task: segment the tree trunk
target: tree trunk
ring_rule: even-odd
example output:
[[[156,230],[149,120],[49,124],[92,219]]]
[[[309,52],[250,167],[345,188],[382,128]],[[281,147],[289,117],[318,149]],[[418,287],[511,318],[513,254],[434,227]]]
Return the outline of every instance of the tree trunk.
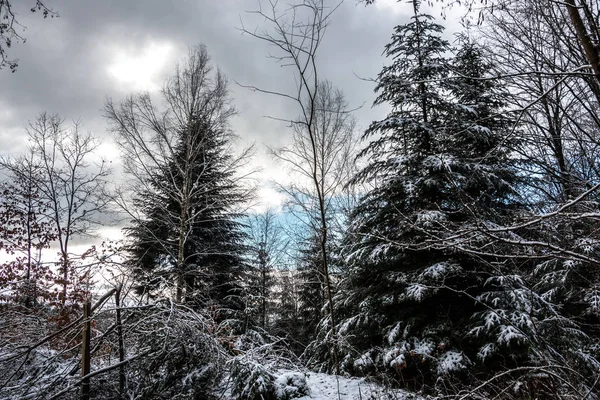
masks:
[[[178,244],[177,269],[176,296],[176,301],[181,302],[183,297],[184,275],[184,268],[183,264],[184,258],[185,232],[186,225],[185,221],[187,213],[186,212],[187,203],[187,199],[183,201],[180,217],[179,235]]]
[[[593,42],[585,24],[579,12],[579,9],[574,0],[565,0],[569,16],[579,42],[583,49],[587,60],[590,64],[595,76],[596,80],[590,83],[591,89],[600,104],[600,58],[597,47]]]
[[[82,366],[82,377],[89,375],[91,367],[90,353],[91,315],[91,300],[88,298],[85,303],[83,309],[83,322],[82,345],[82,358],[81,362]],[[89,400],[90,382],[89,377],[83,379],[81,383],[81,400]]]
[[[124,342],[122,325],[120,296],[122,288],[122,285],[119,285],[115,293],[116,318],[117,330],[118,342],[119,362],[122,363],[125,359]],[[121,365],[119,368],[119,394],[123,399],[125,388],[125,366]]]

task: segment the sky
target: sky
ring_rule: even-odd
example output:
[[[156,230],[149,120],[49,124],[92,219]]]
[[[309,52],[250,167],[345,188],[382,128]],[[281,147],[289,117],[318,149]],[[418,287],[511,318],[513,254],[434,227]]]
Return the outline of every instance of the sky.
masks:
[[[268,57],[271,48],[241,31],[242,20],[246,28],[263,27],[262,22],[246,12],[257,9],[257,0],[114,0],[92,1],[70,0],[46,0],[44,4],[58,12],[60,17],[43,19],[39,13],[28,12],[35,0],[13,0],[13,7],[22,26],[20,32],[27,42],[15,44],[9,51],[9,57],[19,59],[19,67],[13,74],[7,69],[0,70],[0,155],[16,156],[26,147],[25,126],[41,112],[57,113],[67,121],[79,120],[84,130],[103,140],[102,153],[118,169],[120,160],[101,112],[108,98],[118,101],[131,94],[146,91],[157,98],[165,78],[172,72],[176,63],[184,59],[190,46],[204,43],[213,61],[229,79],[231,92],[238,114],[232,119],[232,127],[239,137],[238,148],[255,143],[256,149],[253,165],[262,169],[256,177],[260,183],[259,202],[265,206],[280,204],[282,199],[272,187],[271,181],[286,181],[286,172],[267,153],[267,146],[276,148],[286,145],[291,137],[291,130],[284,124],[264,116],[293,117],[299,112],[294,105],[279,98],[249,91],[235,83],[251,85],[270,90],[286,90],[293,86],[291,71],[281,67]],[[410,4],[393,0],[378,0],[375,5],[367,7],[356,0],[346,0],[333,15],[318,56],[320,75],[345,92],[350,108],[360,107],[355,113],[359,128],[363,130],[373,121],[386,115],[385,107],[372,108],[374,83],[365,78],[374,78],[386,62],[382,52],[392,33],[394,26],[407,22],[412,12]],[[452,32],[458,30],[458,12],[451,12],[446,21],[438,21],[447,27],[447,38],[452,40]],[[429,9],[430,14],[440,16],[440,9]]]

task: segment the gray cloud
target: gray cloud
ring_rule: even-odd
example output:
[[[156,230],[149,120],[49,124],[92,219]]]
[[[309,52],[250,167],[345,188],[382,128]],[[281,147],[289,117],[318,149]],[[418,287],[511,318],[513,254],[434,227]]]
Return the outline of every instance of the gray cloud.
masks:
[[[140,51],[151,42],[168,43],[174,46],[163,72],[167,74],[177,60],[184,57],[187,47],[199,43],[206,44],[215,62],[230,79],[262,87],[281,89],[289,85],[289,73],[266,57],[269,50],[267,46],[239,32],[240,18],[251,20],[243,11],[255,8],[256,1],[215,0],[166,2],[155,0],[133,1],[114,0],[97,2],[63,0],[47,0],[49,4],[61,14],[59,19],[43,19],[38,15],[28,13],[26,6],[21,9],[20,22],[28,29],[23,33],[28,42],[13,47],[10,54],[21,61],[17,73],[0,72],[0,103],[4,111],[0,115],[0,137],[5,144],[1,152],[14,151],[19,142],[14,135],[40,111],[57,112],[67,119],[81,118],[87,128],[102,137],[106,126],[99,113],[106,97],[119,97],[124,95],[122,88],[106,71],[119,48],[133,52]],[[320,58],[323,75],[345,90],[353,106],[372,101],[372,85],[355,78],[354,73],[367,76],[375,75],[383,63],[380,54],[393,26],[405,19],[379,8],[356,5],[350,1],[338,10],[328,31]],[[260,118],[265,114],[279,115],[294,111],[280,100],[249,92],[232,84],[232,91],[240,112],[235,124],[244,140],[279,144],[284,136],[280,132],[284,127]]]
[[[293,104],[239,87],[233,81],[274,90],[287,90],[293,85],[291,72],[274,63],[267,55],[271,50],[267,45],[239,32],[241,18],[251,25],[254,21],[245,11],[257,8],[255,0],[185,0],[166,2],[162,0],[110,0],[96,1],[46,0],[48,4],[60,13],[59,19],[42,19],[40,15],[30,14],[24,0],[19,0],[20,22],[29,28],[22,34],[27,38],[27,43],[15,45],[9,54],[20,59],[19,71],[12,74],[5,69],[0,72],[0,154],[16,154],[25,142],[24,126],[40,112],[58,113],[66,119],[81,119],[85,129],[110,142],[101,110],[107,97],[118,99],[134,90],[111,76],[108,69],[120,54],[141,55],[151,43],[172,46],[166,60],[156,60],[162,65],[154,79],[159,85],[177,61],[186,56],[188,46],[205,43],[215,63],[231,80],[231,90],[239,113],[232,123],[240,138],[240,145],[255,142],[259,145],[279,146],[284,145],[290,136],[285,124],[266,119],[265,115],[292,117],[299,113]],[[330,80],[344,91],[351,106],[366,105],[356,112],[360,126],[365,129],[372,120],[382,117],[387,110],[370,108],[374,97],[372,83],[361,80],[355,75],[374,78],[386,61],[381,55],[384,46],[389,40],[394,26],[407,21],[411,10],[407,4],[399,4],[399,13],[381,5],[394,2],[382,0],[380,6],[365,7],[354,0],[347,0],[336,12],[328,29],[319,57],[321,76]],[[266,152],[260,149],[254,165],[265,165],[265,177],[278,176],[271,160],[264,160]],[[118,155],[113,152],[109,155],[117,163]]]

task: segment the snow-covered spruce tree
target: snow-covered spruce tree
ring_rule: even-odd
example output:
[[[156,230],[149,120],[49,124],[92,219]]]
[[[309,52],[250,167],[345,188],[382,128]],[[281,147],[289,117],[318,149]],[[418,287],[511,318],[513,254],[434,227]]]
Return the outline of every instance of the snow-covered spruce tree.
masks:
[[[297,274],[295,270],[281,271],[277,274],[276,289],[273,294],[276,300],[277,306],[274,311],[274,320],[272,326],[271,333],[277,337],[285,339],[289,346],[289,349],[298,355],[302,353],[306,345],[303,334],[305,329],[300,319],[300,307],[299,298],[300,282]]]
[[[190,177],[200,190],[189,198],[190,207],[188,219],[189,233],[186,239],[183,252],[183,300],[187,303],[206,305],[213,301],[220,306],[224,305],[233,309],[239,309],[243,306],[236,300],[241,279],[245,266],[242,256],[245,252],[244,234],[237,214],[232,211],[243,199],[240,189],[233,181],[232,176],[236,171],[228,169],[232,158],[227,149],[228,139],[224,133],[212,129],[206,121],[198,121],[194,115],[191,122],[193,129],[182,132],[182,136],[178,144],[178,153],[170,168],[174,169],[161,179],[170,179],[174,176],[179,185],[183,185],[183,178],[179,172],[189,153],[188,145],[195,149],[190,152],[196,153],[195,159],[190,162],[191,173]],[[181,214],[181,206],[175,202],[169,202],[169,208],[175,216]],[[184,136],[192,134],[191,140]],[[163,199],[168,202],[168,195]]]
[[[244,271],[245,235],[234,208],[246,199],[236,171],[245,157],[235,157],[231,146],[234,137],[227,123],[234,110],[230,103],[226,80],[217,70],[215,74],[204,45],[191,50],[187,60],[166,83],[162,94],[167,109],[158,111],[147,94],[129,98],[118,107],[109,102],[105,113],[112,123],[124,156],[126,167],[132,178],[134,209],[127,208],[133,218],[132,225],[126,230],[131,242],[129,259],[139,283],[141,294],[162,296],[172,294],[176,300],[203,307],[238,310],[244,305],[239,300],[240,278]],[[227,315],[219,315],[216,320],[223,319]]]
[[[178,150],[175,158],[170,165],[170,171],[156,177],[165,183],[170,180],[179,186],[185,184],[179,171],[190,151],[185,146],[194,146],[195,159],[190,162],[190,177],[196,186],[196,193],[189,198],[188,222],[189,226],[183,250],[183,265],[177,267],[182,270],[183,285],[177,289],[183,291],[182,300],[187,303],[195,303],[199,305],[207,305],[214,301],[216,305],[239,310],[243,306],[236,300],[240,289],[239,285],[245,265],[242,257],[245,251],[243,230],[232,209],[241,199],[237,188],[230,178],[234,171],[226,170],[231,157],[226,152],[224,138],[221,132],[214,131],[204,122],[193,120],[191,130],[183,130],[177,146]],[[158,190],[156,192],[143,194],[138,200],[149,210],[148,215],[156,219],[148,221],[136,221],[130,231],[133,239],[133,258],[142,259],[151,252],[156,252],[156,242],[147,238],[165,235],[159,239],[164,243],[173,243],[172,248],[167,251],[160,249],[158,256],[148,262],[139,263],[139,267],[147,271],[156,270],[159,264],[173,262],[168,256],[175,253],[180,227],[177,219],[169,218],[165,220],[165,204],[170,216],[181,216],[181,204],[170,199],[171,195]],[[185,136],[192,134],[191,140]]]
[[[250,214],[246,222],[248,242],[249,258],[248,263],[250,267],[244,291],[244,300],[246,304],[246,322],[247,327],[258,326],[263,330],[273,333],[274,323],[280,308],[276,299],[276,289],[279,274],[275,271],[280,270],[284,262],[284,254],[288,241],[284,233],[276,211],[269,207],[265,211]]]
[[[318,240],[318,236],[313,234],[309,239],[305,240],[304,246],[300,251],[300,255],[298,267],[299,295],[299,319],[301,322],[301,329],[300,340],[305,346],[316,337],[316,327],[323,314],[322,309],[326,302],[324,287],[324,281],[320,264],[320,260],[322,256]]]
[[[312,231],[307,231],[308,238],[300,239],[294,258],[295,268],[285,275],[281,276],[279,284],[281,288],[278,311],[273,333],[281,337],[285,337],[290,345],[292,351],[298,355],[304,352],[308,344],[316,338],[316,327],[320,319],[326,315],[327,299],[325,289],[325,283],[322,268],[322,258],[320,243],[320,233]],[[330,266],[332,260],[331,255],[334,245],[333,241],[329,240],[328,247],[331,251],[328,255]],[[319,350],[326,352],[330,352],[330,347],[323,343],[319,343],[324,346]]]
[[[506,365],[506,348],[524,348],[522,352],[512,351],[511,359],[516,360],[529,369],[520,370],[518,379],[514,379],[520,386],[522,392],[532,397],[557,398],[598,398],[600,390],[597,386],[597,377],[600,373],[600,278],[597,266],[600,258],[600,240],[594,219],[599,209],[597,199],[583,194],[577,198],[567,202],[547,206],[552,210],[549,218],[542,218],[536,223],[519,232],[520,238],[525,238],[525,242],[545,244],[538,248],[527,246],[532,257],[520,270],[521,274],[512,276],[495,276],[486,282],[487,291],[478,298],[489,308],[473,318],[477,324],[471,333],[478,338],[487,337],[487,343],[481,345],[478,356],[486,365],[497,364]],[[585,188],[570,187],[584,193]]]
[[[569,381],[574,382],[585,394],[589,389],[585,387],[583,375],[575,376],[568,370],[575,365],[584,366],[589,359],[588,355],[580,354],[588,341],[578,325],[557,299],[543,289],[549,277],[540,279],[540,261],[544,265],[550,254],[525,247],[530,255],[537,254],[536,258],[523,257],[523,248],[510,244],[522,239],[539,240],[539,232],[524,230],[503,231],[501,225],[511,221],[511,213],[517,204],[509,189],[506,197],[489,198],[490,188],[485,185],[499,178],[512,187],[516,187],[514,173],[515,161],[505,157],[506,145],[511,144],[512,133],[506,131],[506,121],[493,114],[502,108],[502,98],[497,97],[494,81],[484,79],[491,68],[479,46],[464,38],[455,58],[452,78],[449,82],[453,97],[458,103],[457,113],[447,125],[453,136],[456,153],[464,160],[473,159],[470,170],[482,169],[483,173],[470,174],[483,179],[472,179],[470,184],[461,185],[460,195],[471,210],[486,218],[476,222],[486,237],[482,240],[466,243],[467,235],[462,239],[459,249],[481,251],[478,263],[480,271],[485,271],[485,281],[480,293],[475,298],[480,311],[475,312],[471,318],[470,328],[465,337],[464,348],[469,348],[472,364],[469,370],[478,378],[516,368],[520,371],[496,380],[492,388],[486,388],[485,396],[495,396],[513,383],[521,389],[513,391],[516,398],[527,396],[535,397],[566,396],[569,391],[563,392],[559,388]],[[521,176],[517,181],[527,184],[528,180]],[[515,262],[511,256],[519,256],[521,261]],[[477,159],[476,154],[485,155],[485,159]],[[478,290],[469,290],[469,294],[474,295]],[[522,204],[519,214],[526,210]],[[548,368],[543,373],[539,368]]]
[[[346,240],[349,268],[337,300],[341,345],[346,347],[343,365],[350,373],[360,374],[387,371],[405,385],[415,387],[434,383],[440,377],[465,374],[477,360],[475,351],[468,347],[472,316],[483,307],[475,299],[483,290],[484,283],[502,263],[499,257],[475,255],[471,248],[485,246],[486,236],[477,233],[481,228],[506,222],[515,203],[517,175],[508,156],[509,132],[507,121],[496,115],[502,104],[502,96],[491,81],[479,79],[485,75],[487,67],[479,50],[468,42],[452,60],[448,42],[441,38],[443,28],[432,21],[432,17],[416,13],[410,22],[397,27],[384,53],[394,61],[380,72],[376,104],[390,103],[392,110],[388,117],[371,125],[363,137],[371,140],[361,155],[371,161],[356,177],[356,182],[370,182],[375,188],[365,194],[353,213],[350,232]]]

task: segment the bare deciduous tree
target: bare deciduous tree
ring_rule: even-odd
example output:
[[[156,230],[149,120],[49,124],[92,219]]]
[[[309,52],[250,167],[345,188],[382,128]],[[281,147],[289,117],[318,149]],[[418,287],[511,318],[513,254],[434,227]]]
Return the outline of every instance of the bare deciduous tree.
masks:
[[[335,3],[330,7],[322,0],[304,0],[293,3],[282,12],[278,2],[270,0],[264,9],[259,1],[259,9],[250,13],[265,19],[269,28],[262,31],[249,30],[242,26],[243,32],[276,48],[279,54],[272,57],[282,66],[289,67],[296,83],[295,91],[287,93],[249,86],[245,86],[253,90],[287,99],[294,103],[300,109],[300,116],[295,119],[276,118],[290,123],[296,133],[296,145],[279,153],[279,157],[292,162],[312,183],[311,192],[318,203],[317,212],[318,228],[322,253],[322,269],[328,306],[331,338],[335,343],[336,337],[336,330],[331,281],[327,254],[328,220],[327,212],[330,199],[330,183],[324,179],[332,165],[327,163],[332,159],[323,159],[323,152],[334,150],[326,147],[329,140],[338,141],[329,135],[329,125],[340,121],[332,117],[336,111],[323,108],[335,105],[330,102],[334,97],[330,86],[322,85],[319,76],[317,57],[323,38],[332,15],[341,3]],[[339,363],[336,346],[333,342],[333,356],[336,370],[339,374]],[[342,108],[346,105],[340,102],[336,115],[340,116],[347,112]],[[322,95],[329,89],[329,97]],[[319,120],[318,115],[324,117]]]
[[[62,288],[59,302],[64,306],[69,294],[68,289],[76,267],[75,263],[77,256],[70,251],[73,238],[93,236],[95,227],[99,224],[100,214],[108,207],[108,198],[105,190],[106,180],[110,172],[107,162],[96,155],[100,142],[89,134],[83,134],[78,122],[67,128],[59,116],[42,113],[29,126],[27,130],[31,155],[31,162],[25,163],[10,159],[2,160],[2,166],[10,171],[12,175],[26,178],[31,174],[30,166],[35,165],[36,175],[28,180],[34,185],[39,197],[45,204],[44,217],[52,225],[55,232],[60,258],[59,267],[61,278],[58,282]]]
[[[536,182],[536,195],[542,203],[560,203],[576,197],[585,188],[586,182],[598,181],[598,171],[593,161],[598,153],[598,146],[595,134],[599,122],[593,111],[597,100],[590,94],[589,74],[572,73],[585,64],[585,57],[576,42],[570,39],[576,34],[571,30],[566,10],[557,5],[530,1],[513,9],[501,10],[490,15],[480,32],[495,60],[495,68],[512,94],[510,107],[515,110],[521,146],[517,150],[526,161],[529,174],[545,177]]]
[[[2,293],[2,297],[9,299],[13,297],[17,301],[22,300],[25,306],[29,307],[36,304],[39,297],[46,299],[51,298],[51,293],[48,289],[52,284],[53,275],[48,265],[42,263],[42,250],[48,248],[56,236],[53,224],[44,214],[48,206],[48,201],[42,198],[36,184],[42,171],[39,164],[35,162],[32,151],[27,157],[23,157],[12,160],[0,160],[0,165],[6,175],[0,185],[1,190],[0,199],[0,250],[4,250],[13,259],[1,264],[0,271],[0,278],[7,293]]]
[[[596,1],[590,0],[529,0],[525,1],[505,0],[498,1],[490,0],[441,0],[448,8],[457,5],[467,10],[467,16],[474,11],[476,11],[478,23],[482,23],[487,17],[495,13],[510,10],[514,11],[535,5],[539,7],[557,7],[568,15],[569,28],[575,35],[566,39],[575,42],[582,51],[587,62],[586,69],[591,70],[593,74],[593,79],[586,79],[587,83],[598,101],[600,102],[600,22],[600,7]],[[421,0],[410,0],[417,8],[423,1]],[[368,5],[376,3],[377,0],[360,0]],[[430,7],[435,3],[430,0],[425,1]],[[526,71],[530,73],[537,71]]]
[[[106,180],[110,172],[107,162],[103,159],[98,159],[96,155],[100,142],[89,134],[83,134],[79,123],[75,122],[71,128],[64,128],[64,121],[57,116],[43,113],[30,125],[28,132],[32,149],[43,170],[43,176],[37,184],[42,194],[49,202],[50,219],[55,226],[60,253],[60,267],[63,281],[61,303],[65,304],[71,271],[75,268],[73,256],[70,251],[70,244],[75,237],[88,237],[92,235],[94,227],[98,225],[100,214],[108,207],[108,198],[105,190]]]
[[[349,109],[348,104],[342,91],[336,88],[328,81],[323,81],[318,85],[314,111],[312,132],[315,138],[314,145],[316,152],[316,159],[309,132],[303,124],[292,124],[294,131],[291,145],[270,151],[275,158],[287,165],[293,178],[292,182],[279,185],[280,189],[288,195],[294,207],[300,209],[302,214],[298,216],[311,231],[319,231],[321,228],[319,220],[319,193],[322,195],[327,223],[339,233],[344,229],[344,222],[348,212],[353,206],[357,197],[347,185],[356,170],[355,160],[357,152],[357,141],[356,122]],[[313,177],[313,167],[317,172],[317,186]]]

